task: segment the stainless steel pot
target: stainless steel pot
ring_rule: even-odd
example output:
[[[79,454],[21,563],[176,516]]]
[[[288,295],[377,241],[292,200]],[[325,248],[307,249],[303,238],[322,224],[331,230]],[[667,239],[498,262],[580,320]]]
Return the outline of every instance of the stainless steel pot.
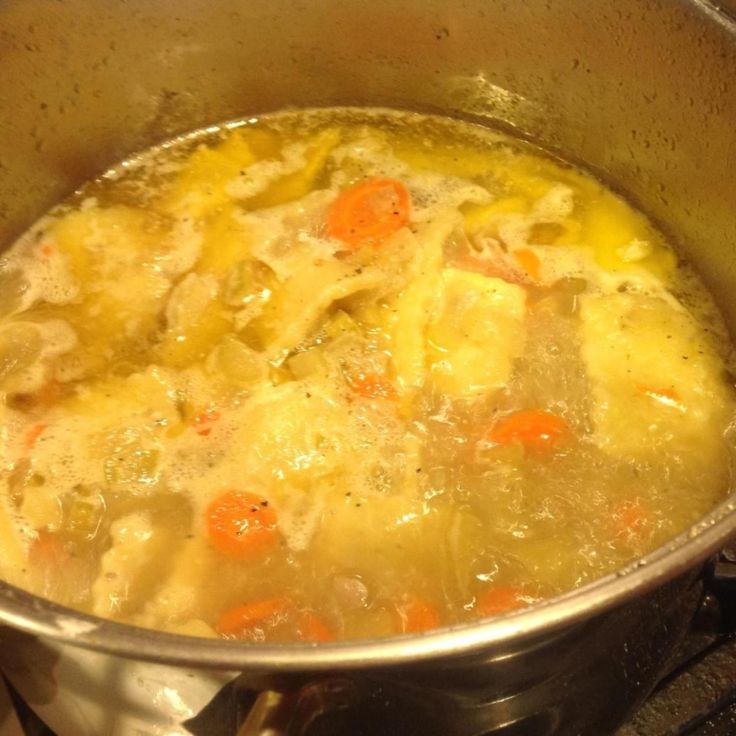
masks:
[[[508,127],[589,166],[623,191],[666,228],[709,285],[732,328],[736,326],[736,22],[736,4],[729,10],[698,0],[528,0],[525,4],[500,0],[180,0],[175,4],[145,0],[5,0],[0,6],[0,243],[7,244],[52,204],[115,161],[170,135],[216,121],[288,107],[346,104],[377,105],[442,112]],[[672,543],[621,572],[546,604],[484,624],[460,626],[425,635],[384,641],[321,645],[259,646],[168,635],[94,619],[55,606],[5,585],[0,586],[3,656],[54,651],[54,658],[85,659],[84,650],[181,667],[240,672],[252,687],[297,688],[305,718],[342,698],[390,700],[415,706],[403,723],[411,734],[598,735],[609,733],[653,686],[696,610],[702,593],[704,563],[736,528],[736,513],[728,502]],[[376,733],[398,733],[403,706],[384,729]]]

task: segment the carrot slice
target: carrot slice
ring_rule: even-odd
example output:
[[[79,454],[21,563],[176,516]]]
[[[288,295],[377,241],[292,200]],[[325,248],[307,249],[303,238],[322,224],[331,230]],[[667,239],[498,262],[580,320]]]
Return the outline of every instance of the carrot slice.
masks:
[[[398,398],[396,389],[392,382],[384,376],[376,374],[365,374],[357,377],[349,379],[350,388],[357,394],[365,398],[394,400]]]
[[[220,635],[237,638],[253,638],[255,626],[271,629],[284,623],[288,624],[296,621],[296,636],[299,640],[307,642],[322,642],[335,640],[334,634],[321,618],[311,611],[297,612],[293,600],[287,596],[283,596],[255,601],[229,609],[222,613],[215,627]]]
[[[539,410],[523,410],[508,415],[500,419],[490,430],[486,435],[486,439],[496,444],[506,445],[513,444],[520,444],[529,449],[544,451],[548,451],[569,437],[570,433],[569,427],[561,417],[553,413]]]
[[[206,436],[210,434],[212,429],[211,424],[219,419],[221,415],[220,412],[214,409],[208,409],[203,411],[196,413],[192,419],[192,426],[194,426],[197,433],[202,436]]]
[[[52,567],[55,571],[62,568],[68,559],[68,554],[61,539],[54,534],[43,530],[39,530],[36,537],[31,543],[28,549],[28,558],[30,563],[39,567],[48,569]]]
[[[335,636],[323,620],[311,611],[305,611],[298,617],[297,632],[298,637],[303,641],[308,642],[325,642],[334,640]]]
[[[47,428],[47,424],[42,422],[34,425],[27,432],[24,441],[24,449],[29,452],[34,448],[36,443],[40,436],[45,430]]]
[[[500,586],[492,588],[486,591],[478,597],[475,606],[475,611],[482,616],[487,617],[495,616],[506,612],[527,606],[528,602],[524,598],[524,591],[520,586]]]
[[[213,546],[221,552],[237,559],[244,560],[253,559],[266,553],[278,541],[277,515],[267,500],[256,494],[231,490],[219,496],[211,502],[206,511],[206,529],[208,537]]]
[[[440,616],[436,607],[429,601],[420,597],[411,597],[399,604],[396,608],[399,622],[399,626],[402,633],[417,633],[437,628],[440,626]]]
[[[644,536],[648,530],[650,519],[649,513],[644,504],[637,500],[629,500],[622,503],[613,510],[612,515],[614,533],[617,538],[626,537],[630,538]]]
[[[216,625],[216,631],[222,635],[243,635],[246,631],[254,626],[282,616],[294,605],[289,597],[276,597],[273,598],[255,601],[227,610],[221,615]]]
[[[404,184],[397,180],[377,177],[368,179],[342,192],[331,206],[327,216],[327,235],[345,242],[352,250],[364,244],[379,245],[390,236],[408,224],[410,217],[410,195]]]
[[[523,248],[515,251],[514,255],[519,264],[526,274],[534,281],[540,281],[540,275],[541,263],[539,257],[530,249]]]

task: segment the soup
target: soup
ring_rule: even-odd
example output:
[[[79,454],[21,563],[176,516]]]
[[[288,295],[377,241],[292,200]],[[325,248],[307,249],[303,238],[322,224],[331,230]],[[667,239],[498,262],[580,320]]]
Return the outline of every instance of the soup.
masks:
[[[13,584],[82,611],[136,625],[195,635],[263,641],[327,641],[419,632],[516,610],[603,576],[673,537],[713,507],[729,491],[734,394],[726,368],[730,349],[720,317],[701,285],[648,220],[592,176],[507,136],[458,121],[404,113],[345,109],[285,113],[195,132],[125,162],[49,213],[3,256],[0,272],[0,379],[4,457],[0,513],[0,574]]]

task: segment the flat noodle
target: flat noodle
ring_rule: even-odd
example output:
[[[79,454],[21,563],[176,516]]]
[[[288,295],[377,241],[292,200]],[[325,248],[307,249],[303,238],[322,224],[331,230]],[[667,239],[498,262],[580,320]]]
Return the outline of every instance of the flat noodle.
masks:
[[[396,378],[405,402],[409,403],[415,392],[422,386],[426,376],[426,328],[431,312],[431,308],[439,288],[444,245],[451,232],[459,223],[458,213],[450,212],[429,223],[421,233],[422,245],[410,267],[409,284],[396,300],[394,306],[396,317],[391,329],[393,361]]]
[[[11,509],[9,493],[0,493],[0,577],[12,583],[19,584],[26,577],[23,573],[27,564],[27,555],[28,539],[23,533],[24,526],[20,517]],[[16,443],[20,434],[19,429],[21,425],[13,412],[4,407],[0,407],[0,462],[3,468],[7,469],[13,467],[12,460],[15,448],[11,446],[11,439]],[[5,472],[1,483],[9,490],[10,486],[9,474]]]
[[[161,585],[146,604],[142,613],[138,614],[136,620],[142,625],[155,627],[164,625],[168,628],[178,628],[184,626],[193,619],[198,618],[202,611],[207,583],[212,581],[215,568],[215,559],[209,547],[202,537],[187,540],[173,561],[173,566],[169,575],[164,578]]]
[[[448,395],[467,399],[485,395],[502,388],[509,382],[515,361],[522,352],[524,345],[526,301],[526,292],[521,286],[508,283],[501,279],[456,269],[444,269],[441,275],[438,293],[428,328],[427,339],[430,346],[428,360],[434,387]]]
[[[384,272],[378,267],[366,267],[359,274],[354,267],[333,261],[315,265],[307,265],[284,285],[277,299],[265,307],[263,316],[256,321],[255,330],[262,330],[266,334],[265,351],[269,360],[278,362],[284,359],[289,352],[305,340],[332,304],[351,295],[379,287],[385,278]]]
[[[22,572],[27,564],[27,545],[19,525],[7,505],[6,499],[0,496],[0,577],[11,583],[19,585],[27,578]]]
[[[137,512],[116,520],[111,529],[112,545],[101,558],[99,573],[92,587],[92,610],[96,615],[114,618],[134,613],[152,593],[161,581],[161,570],[151,566],[150,561],[154,559],[164,560],[173,558],[179,548],[169,530],[156,527],[147,513]]]
[[[681,308],[673,309],[668,302],[657,297],[637,294],[614,294],[605,296],[584,296],[581,300],[583,355],[593,387],[593,418],[597,442],[613,454],[636,455],[657,450],[664,442],[686,445],[696,437],[700,441],[710,436],[712,440],[702,445],[714,445],[727,419],[728,397],[722,379],[720,362],[712,346],[703,337],[695,320]]]

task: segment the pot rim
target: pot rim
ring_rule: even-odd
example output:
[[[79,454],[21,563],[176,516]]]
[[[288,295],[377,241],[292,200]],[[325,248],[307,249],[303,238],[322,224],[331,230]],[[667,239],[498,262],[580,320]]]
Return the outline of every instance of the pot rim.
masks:
[[[667,582],[679,574],[695,568],[721,547],[736,530],[736,494],[729,497],[702,519],[669,542],[617,571],[574,590],[523,609],[485,621],[460,624],[425,633],[373,640],[326,643],[288,643],[273,645],[210,639],[163,632],[104,619],[60,606],[0,580],[0,623],[27,633],[77,647],[139,660],[193,667],[258,672],[312,672],[393,667],[478,653],[496,646],[552,633],[587,620]]]

